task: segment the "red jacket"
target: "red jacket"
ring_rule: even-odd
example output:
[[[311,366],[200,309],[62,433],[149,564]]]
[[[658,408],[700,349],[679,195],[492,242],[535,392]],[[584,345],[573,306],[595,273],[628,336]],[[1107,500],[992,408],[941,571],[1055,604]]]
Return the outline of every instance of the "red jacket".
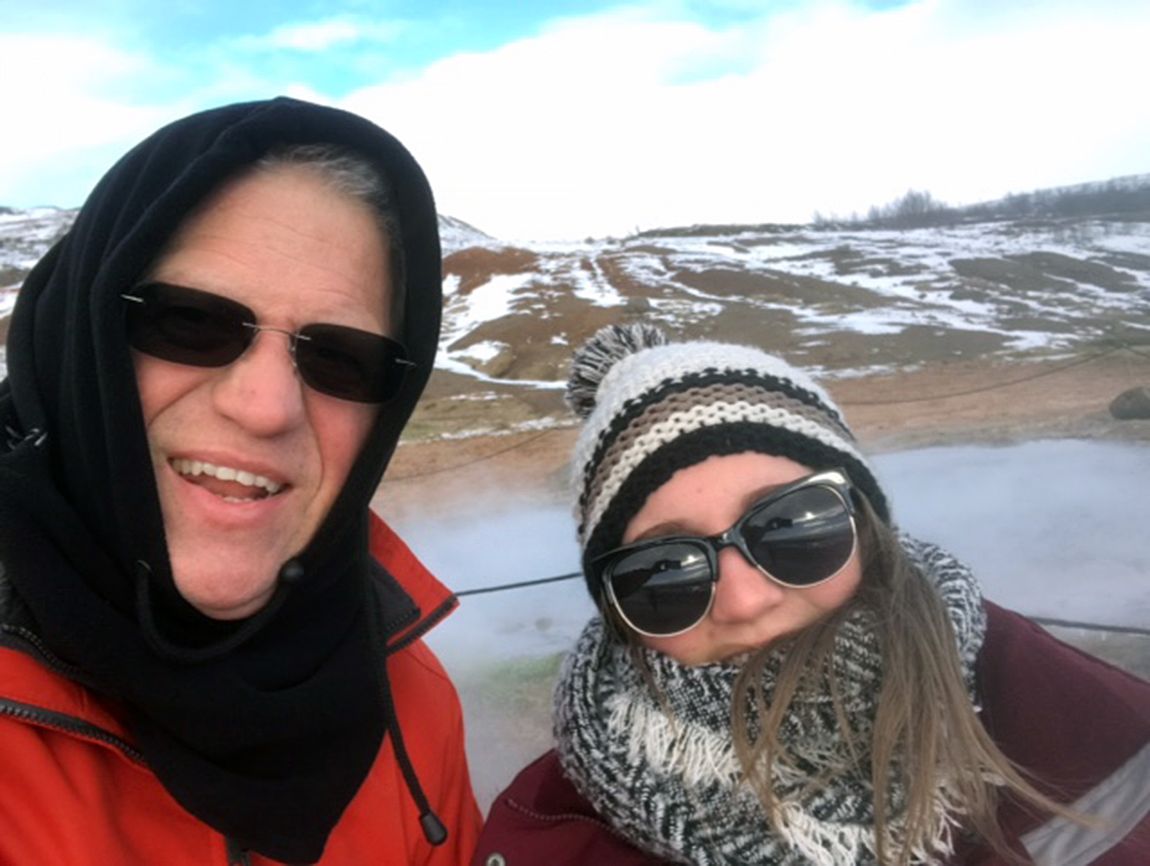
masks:
[[[0,649],[0,864],[58,866],[203,866],[245,863],[260,866],[272,862],[260,856],[229,852],[226,839],[182,809],[141,761],[115,708],[73,681],[42,666],[37,660],[13,648]],[[479,833],[480,817],[472,792],[464,751],[463,723],[457,694],[439,662],[422,641],[417,640],[389,657],[388,672],[404,741],[430,804],[449,832],[446,843],[434,848],[424,839],[416,808],[396,762],[388,736],[367,779],[332,833],[320,863],[326,866],[345,864],[426,864],[432,866],[467,864]],[[423,619],[452,605],[451,595],[381,520],[372,526],[372,551],[420,607]]]
[[[1007,800],[999,809],[999,819],[1011,844],[1030,861],[1048,866],[1091,864],[1098,866],[1150,866],[1150,685],[1062,643],[1021,616],[988,603],[988,633],[976,668],[984,725],[1007,756],[1034,774],[1044,792],[1063,802],[1078,802],[1082,810],[1103,816],[1103,824],[1094,830],[1060,819],[1033,815]],[[564,776],[554,750],[529,765],[494,802],[472,866],[577,866],[657,866],[666,862],[633,847],[604,822]],[[951,862],[955,866],[1008,866],[987,845],[962,846]]]

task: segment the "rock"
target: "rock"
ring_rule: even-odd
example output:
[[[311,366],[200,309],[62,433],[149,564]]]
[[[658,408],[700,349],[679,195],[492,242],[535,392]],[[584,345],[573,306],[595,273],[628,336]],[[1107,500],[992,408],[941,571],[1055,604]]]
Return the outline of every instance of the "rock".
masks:
[[[516,354],[509,346],[500,345],[497,352],[489,356],[472,361],[472,366],[481,373],[497,379],[505,377],[516,362]]]
[[[1146,387],[1135,387],[1121,393],[1110,403],[1109,410],[1114,418],[1122,420],[1139,419],[1150,419],[1150,390]]]

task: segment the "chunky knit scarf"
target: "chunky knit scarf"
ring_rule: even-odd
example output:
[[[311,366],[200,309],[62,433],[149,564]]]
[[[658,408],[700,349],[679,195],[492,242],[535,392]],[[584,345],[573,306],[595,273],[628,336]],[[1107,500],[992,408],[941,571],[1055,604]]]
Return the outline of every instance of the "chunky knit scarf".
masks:
[[[561,761],[566,774],[606,821],[639,847],[673,862],[701,864],[875,864],[874,799],[869,770],[860,771],[841,733],[829,693],[798,690],[779,733],[796,762],[771,766],[771,782],[781,801],[781,833],[773,832],[755,795],[743,778],[732,740],[732,694],[739,667],[738,660],[688,668],[659,653],[640,649],[656,688],[652,690],[637,667],[632,654],[597,617],[589,623],[565,664],[556,689],[556,734]],[[832,665],[858,749],[868,748],[882,674],[881,661],[871,615],[860,607],[846,618],[836,634]],[[939,589],[954,629],[968,688],[973,688],[973,666],[985,634],[985,615],[977,585],[969,570],[937,547],[903,538],[903,546],[920,572]],[[934,794],[938,806],[929,849],[913,851],[914,862],[928,863],[944,858],[951,848],[951,835],[963,807],[945,782]],[[904,792],[892,782],[887,844],[896,853],[902,849]],[[770,701],[783,653],[775,653],[764,666],[762,687],[765,700]],[[809,785],[821,773],[830,779]]]

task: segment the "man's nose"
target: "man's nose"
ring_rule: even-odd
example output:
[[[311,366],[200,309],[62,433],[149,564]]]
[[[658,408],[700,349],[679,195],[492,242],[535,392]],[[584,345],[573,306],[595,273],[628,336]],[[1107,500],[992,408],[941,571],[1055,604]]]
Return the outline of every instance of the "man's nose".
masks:
[[[238,359],[220,371],[214,390],[215,403],[219,411],[255,435],[273,436],[290,429],[302,419],[305,410],[303,388],[294,365],[292,334],[279,329],[262,328],[253,335],[253,341]]]

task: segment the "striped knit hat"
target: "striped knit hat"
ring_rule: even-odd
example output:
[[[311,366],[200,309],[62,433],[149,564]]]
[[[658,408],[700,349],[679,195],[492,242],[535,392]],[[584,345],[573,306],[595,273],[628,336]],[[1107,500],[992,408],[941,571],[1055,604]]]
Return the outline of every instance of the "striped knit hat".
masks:
[[[575,509],[584,564],[621,543],[626,526],[652,493],[677,471],[717,455],[756,452],[789,458],[816,471],[841,466],[883,520],[890,522],[886,498],[835,403],[810,377],[783,361],[756,348],[715,342],[668,343],[662,331],[647,324],[601,328],[575,355],[565,397],[569,405],[585,422],[574,451],[572,481],[579,498]]]

